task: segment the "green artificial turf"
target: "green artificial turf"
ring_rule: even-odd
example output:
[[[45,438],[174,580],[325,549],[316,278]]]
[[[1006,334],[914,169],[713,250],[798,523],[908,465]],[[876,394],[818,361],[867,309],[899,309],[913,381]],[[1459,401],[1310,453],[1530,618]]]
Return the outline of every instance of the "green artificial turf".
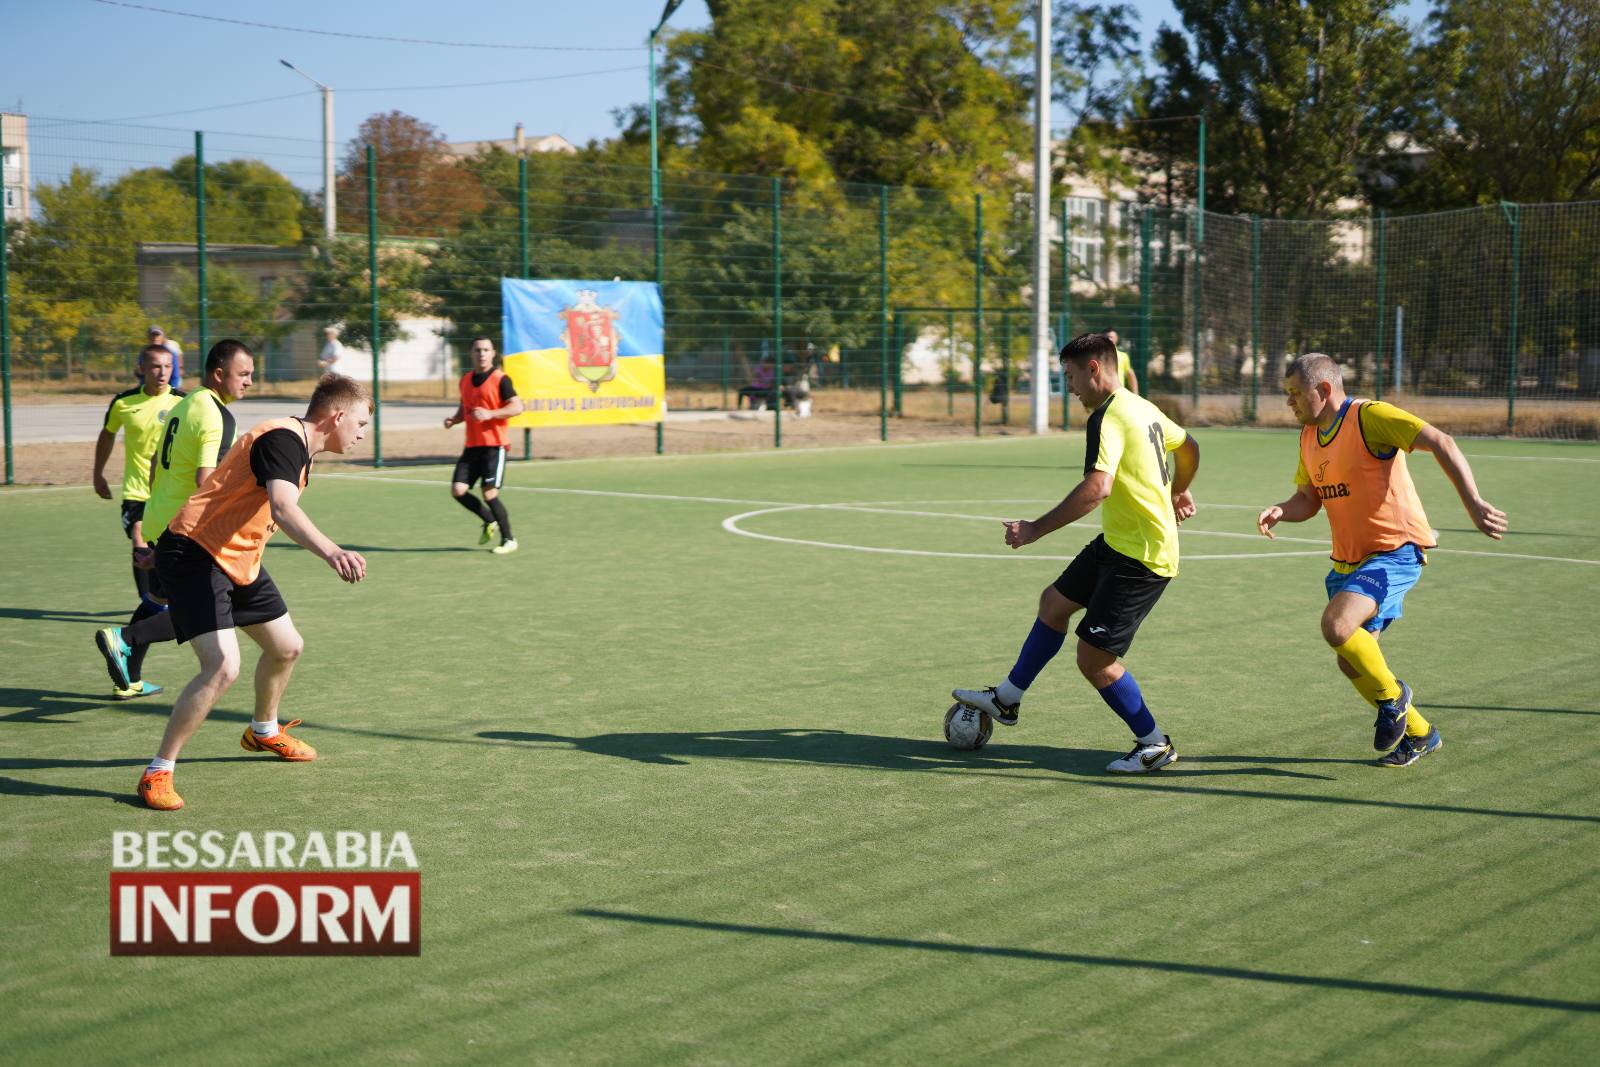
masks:
[[[84,488],[0,494],[0,863],[7,964],[0,972],[0,1046],[22,1063],[518,1062],[573,1063],[1097,1062],[1589,1062],[1600,1033],[1599,765],[1600,456],[1592,446],[1464,441],[1485,495],[1510,514],[1513,534],[1497,544],[1477,534],[1430,456],[1410,460],[1443,550],[1436,553],[1383,647],[1445,739],[1442,751],[1403,771],[1373,766],[1370,712],[1340,674],[1318,632],[1327,526],[1321,516],[1270,544],[1253,533],[1255,509],[1288,495],[1296,461],[1292,433],[1201,431],[1200,513],[1184,528],[1185,568],[1145,624],[1127,660],[1182,760],[1154,776],[1112,779],[1102,767],[1130,747],[1128,732],[1061,655],[1029,693],[1021,721],[977,754],[949,750],[939,732],[951,687],[994,684],[1009,669],[1044,586],[1096,531],[1070,528],[1019,554],[1004,549],[997,517],[1035,517],[1077,482],[1082,436],[690,458],[512,465],[505,498],[522,551],[500,558],[476,547],[477,525],[447,496],[445,467],[317,472],[303,502],[325,533],[367,554],[369,579],[353,588],[279,534],[266,556],[307,644],[282,709],[322,758],[295,766],[239,750],[251,692],[243,677],[187,747],[175,780],[189,807],[172,815],[136,807],[132,788],[195,661],[186,647],[154,648],[144,670],[166,693],[115,704],[91,633],[123,617],[134,601],[115,507]],[[107,891],[113,830],[406,830],[422,861],[422,956],[378,959],[110,958]]]

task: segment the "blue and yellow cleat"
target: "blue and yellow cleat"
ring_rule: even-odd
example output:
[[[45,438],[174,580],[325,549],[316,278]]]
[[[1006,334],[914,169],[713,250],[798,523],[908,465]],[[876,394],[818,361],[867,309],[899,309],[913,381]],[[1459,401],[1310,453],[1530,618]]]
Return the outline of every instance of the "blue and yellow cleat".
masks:
[[[1427,737],[1415,739],[1404,736],[1394,750],[1377,761],[1380,766],[1389,767],[1403,767],[1411,765],[1424,756],[1433,753],[1442,747],[1442,739],[1437,727],[1433,727]]]
[[[133,685],[129,675],[128,660],[131,650],[122,640],[120,627],[109,627],[98,630],[95,635],[96,646],[104,657],[107,670],[115,690],[125,690]]]
[[[1403,681],[1399,681],[1400,693],[1394,699],[1378,702],[1377,715],[1374,726],[1374,750],[1385,753],[1395,747],[1404,736],[1408,708],[1412,702],[1413,692]]]
[[[128,687],[124,688],[113,687],[112,700],[124,701],[157,694],[163,691],[163,687],[144,681],[139,681]]]

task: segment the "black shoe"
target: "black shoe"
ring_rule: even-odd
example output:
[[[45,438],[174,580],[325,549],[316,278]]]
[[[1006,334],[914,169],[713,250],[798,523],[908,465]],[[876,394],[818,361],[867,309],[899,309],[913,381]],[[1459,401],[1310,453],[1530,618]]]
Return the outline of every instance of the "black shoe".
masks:
[[[1392,700],[1379,702],[1375,724],[1374,749],[1380,752],[1386,752],[1395,747],[1405,735],[1405,726],[1408,707],[1412,701],[1413,691],[1402,681],[1399,682],[1401,689],[1400,694]]]

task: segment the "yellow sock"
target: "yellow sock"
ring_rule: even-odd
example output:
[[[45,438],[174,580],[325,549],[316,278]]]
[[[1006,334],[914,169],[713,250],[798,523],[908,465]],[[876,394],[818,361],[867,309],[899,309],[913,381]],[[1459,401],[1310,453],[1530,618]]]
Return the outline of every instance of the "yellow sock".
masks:
[[[1364,697],[1371,693],[1379,700],[1394,699],[1400,692],[1400,685],[1388,666],[1375,637],[1364,629],[1358,628],[1347,641],[1336,647],[1337,654],[1358,673],[1359,677],[1355,684]]]
[[[1381,698],[1377,684],[1363,677],[1351,678],[1346,677],[1365,701],[1375,709]]]
[[[1414,705],[1408,705],[1405,733],[1410,738],[1423,738],[1428,736],[1432,728],[1430,723],[1421,714]]]

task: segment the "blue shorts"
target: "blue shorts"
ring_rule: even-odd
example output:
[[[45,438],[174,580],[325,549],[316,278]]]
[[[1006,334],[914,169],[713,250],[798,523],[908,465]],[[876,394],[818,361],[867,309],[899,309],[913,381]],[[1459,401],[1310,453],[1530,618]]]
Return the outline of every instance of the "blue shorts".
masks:
[[[1341,592],[1358,593],[1378,603],[1377,613],[1364,624],[1364,628],[1378,634],[1403,615],[1403,601],[1406,594],[1420,579],[1425,560],[1422,550],[1412,543],[1395,550],[1370,556],[1350,573],[1329,572],[1325,580],[1329,600]]]

